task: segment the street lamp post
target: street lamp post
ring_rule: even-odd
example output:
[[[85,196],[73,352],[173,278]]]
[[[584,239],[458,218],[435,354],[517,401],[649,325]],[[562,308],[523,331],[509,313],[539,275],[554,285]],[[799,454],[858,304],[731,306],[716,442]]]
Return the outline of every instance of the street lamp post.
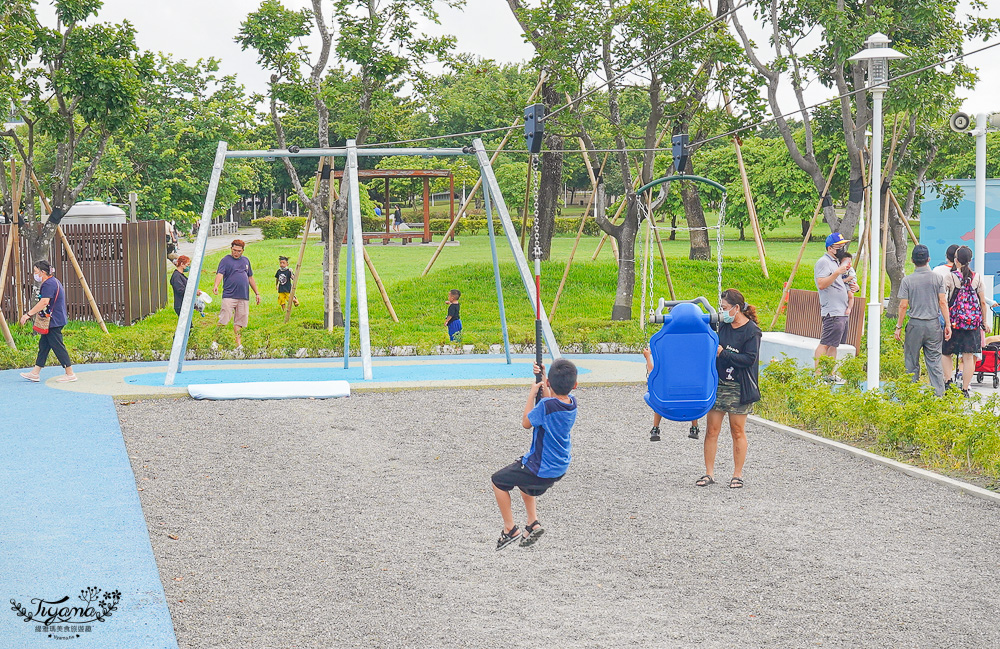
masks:
[[[882,306],[879,299],[881,274],[880,257],[881,215],[881,163],[883,132],[882,105],[883,94],[888,90],[888,59],[907,58],[903,54],[889,47],[890,40],[885,34],[875,33],[868,38],[865,49],[848,59],[852,61],[868,60],[868,80],[873,101],[872,134],[872,171],[871,210],[869,217],[869,227],[871,231],[871,243],[868,256],[870,260],[870,281],[868,307],[868,337],[867,390],[874,390],[880,386],[880,345]]]

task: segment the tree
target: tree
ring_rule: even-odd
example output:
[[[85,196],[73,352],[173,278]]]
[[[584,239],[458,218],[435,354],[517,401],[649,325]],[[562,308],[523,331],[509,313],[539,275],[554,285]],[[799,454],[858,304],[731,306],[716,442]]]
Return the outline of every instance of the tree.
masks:
[[[849,167],[850,191],[843,216],[838,215],[831,204],[824,209],[824,217],[831,230],[853,238],[863,208],[862,164],[866,129],[871,125],[872,113],[867,92],[849,93],[866,87],[865,63],[846,60],[864,47],[864,39],[876,32],[886,33],[894,42],[894,46],[910,58],[892,64],[892,75],[925,66],[961,50],[965,39],[978,36],[988,37],[996,32],[998,21],[971,17],[961,21],[956,15],[956,3],[946,0],[915,4],[907,0],[891,0],[878,3],[817,0],[800,0],[793,5],[775,0],[757,0],[755,15],[765,21],[774,58],[766,62],[746,33],[737,13],[730,19],[754,68],[765,78],[767,98],[777,128],[796,164],[809,175],[818,194],[824,189],[826,171],[817,160],[813,117],[806,108],[805,87],[815,82],[837,91],[841,134],[846,150],[842,163]],[[969,87],[975,78],[968,66],[958,60],[949,72],[935,67],[914,76],[892,82],[886,98],[887,124],[894,113],[907,113],[897,148],[897,165],[915,137],[918,120],[935,120],[959,87]],[[790,82],[804,130],[804,140],[797,142],[777,97],[782,79]],[[820,44],[812,50],[807,49],[817,31],[821,36]],[[734,4],[732,0],[720,0],[720,10],[729,11]],[[890,181],[895,169],[888,169],[885,178]]]
[[[39,21],[31,0],[7,0],[0,7],[0,38],[7,56],[0,60],[0,104],[13,106],[26,125],[0,134],[11,141],[12,148],[29,178],[34,174],[46,187],[52,213],[40,232],[31,227],[21,230],[26,238],[30,254],[37,259],[46,255],[59,222],[93,178],[112,135],[129,127],[136,115],[143,79],[151,70],[151,57],[139,54],[132,26],[127,22],[116,25],[102,23],[87,25],[87,21],[96,15],[102,3],[98,0],[53,0],[58,25],[53,28],[43,26]],[[37,143],[44,136],[55,142],[54,163],[49,174],[39,174],[36,165]],[[42,217],[34,212],[35,189],[28,183],[24,204],[26,224],[39,223]],[[86,145],[90,145],[89,162],[80,170],[81,153]]]
[[[717,63],[724,69],[731,65],[738,47],[724,29],[707,29],[679,45],[669,46],[678,37],[704,27],[714,18],[709,12],[685,0],[542,0],[537,8],[518,7],[521,22],[546,38],[531,41],[538,51],[537,62],[552,75],[562,93],[568,93],[574,98],[571,108],[550,119],[548,126],[563,134],[584,139],[588,151],[596,151],[591,111],[601,111],[612,138],[613,157],[624,186],[625,214],[623,222],[613,225],[601,209],[596,211],[596,220],[602,230],[617,240],[620,258],[618,282],[611,318],[618,320],[631,319],[635,273],[635,242],[639,227],[639,199],[635,188],[652,180],[656,146],[664,130],[686,130],[700,115],[699,107],[710,87],[721,88],[720,82],[730,82],[741,75],[717,72]],[[583,101],[588,79],[595,74],[603,78],[604,95],[596,101]],[[692,256],[709,256],[707,237],[692,237]],[[640,150],[636,172],[629,151],[637,146]],[[740,88],[733,84],[736,104],[741,102]],[[697,194],[688,193],[685,202],[697,202]],[[692,227],[704,226],[703,215],[700,222],[689,222]],[[592,163],[596,168],[600,161],[592,155]]]
[[[311,104],[317,115],[317,145],[322,148],[331,146],[330,132],[331,118],[338,119],[337,130],[342,134],[353,133],[358,146],[364,144],[373,129],[394,128],[398,123],[379,96],[394,97],[404,84],[423,76],[422,69],[430,58],[446,58],[455,41],[450,37],[422,37],[416,33],[417,19],[439,22],[434,0],[334,0],[330,22],[325,14],[322,0],[311,0],[311,10],[291,11],[278,0],[264,0],[257,11],[247,16],[236,39],[244,48],[258,51],[258,63],[272,72],[268,91],[269,111],[279,149],[288,148],[283,116],[293,107],[301,108]],[[288,158],[281,159],[299,200],[311,210],[317,223],[325,230],[327,246],[333,246],[332,254],[324,255],[324,265],[332,256],[333,266],[324,268],[326,291],[331,284],[338,285],[340,246],[332,243],[342,241],[347,229],[347,196],[343,190],[333,208],[333,223],[327,217],[330,204],[330,178],[321,179],[315,197],[305,191],[297,171]],[[339,290],[333,297],[334,313],[326,315],[336,324],[343,325]],[[315,31],[321,45],[315,55],[301,41]],[[342,65],[326,75],[331,53],[339,57]],[[439,0],[439,5],[460,6],[462,0]]]

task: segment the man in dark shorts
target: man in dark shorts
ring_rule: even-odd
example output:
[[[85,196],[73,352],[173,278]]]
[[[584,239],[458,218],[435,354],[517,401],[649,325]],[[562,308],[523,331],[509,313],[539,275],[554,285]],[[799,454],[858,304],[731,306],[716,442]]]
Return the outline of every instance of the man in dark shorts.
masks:
[[[216,340],[212,347],[217,348],[217,340],[221,329],[232,320],[237,350],[241,348],[241,331],[248,325],[249,307],[249,295],[251,288],[256,296],[256,304],[260,305],[260,295],[249,259],[243,256],[245,244],[242,240],[236,239],[231,242],[231,254],[224,257],[219,264],[213,288],[213,292],[218,296],[220,284],[224,285],[218,323],[216,330]]]
[[[533,430],[532,443],[529,452],[492,475],[493,490],[504,522],[504,528],[495,548],[500,550],[519,540],[522,547],[533,544],[544,532],[537,519],[536,498],[564,476],[571,461],[571,430],[576,420],[577,410],[576,398],[569,394],[577,385],[577,369],[573,363],[564,359],[557,359],[552,364],[547,379],[544,373],[546,368],[534,365],[535,374],[542,377],[541,382],[535,383],[529,393],[522,417],[522,427]],[[510,493],[515,487],[521,491],[528,521],[522,537],[518,526],[514,524]],[[542,389],[542,398],[536,405],[535,396]]]
[[[826,253],[815,263],[814,278],[819,294],[822,324],[822,336],[814,354],[815,363],[818,372],[820,358],[824,356],[836,358],[838,346],[846,341],[849,317],[848,306],[851,295],[850,289],[842,277],[850,267],[850,259],[838,260],[836,252],[850,242],[839,233],[833,233],[826,238]]]

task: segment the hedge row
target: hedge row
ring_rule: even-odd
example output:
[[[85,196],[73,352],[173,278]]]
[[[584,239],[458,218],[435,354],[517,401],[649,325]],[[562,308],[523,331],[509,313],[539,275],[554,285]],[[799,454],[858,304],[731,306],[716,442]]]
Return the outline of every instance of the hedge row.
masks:
[[[257,219],[251,221],[250,225],[261,229],[264,239],[297,238],[301,236],[305,223],[306,217],[279,217],[270,216]]]

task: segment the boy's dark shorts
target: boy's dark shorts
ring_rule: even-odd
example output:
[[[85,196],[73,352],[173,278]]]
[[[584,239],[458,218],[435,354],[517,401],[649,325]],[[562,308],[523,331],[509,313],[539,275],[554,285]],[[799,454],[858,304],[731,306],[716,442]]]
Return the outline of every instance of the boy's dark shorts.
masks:
[[[512,463],[494,473],[491,479],[493,484],[498,488],[504,491],[510,491],[516,487],[529,496],[537,497],[544,493],[563,476],[552,478],[542,478],[535,475],[524,466],[519,458]]]

